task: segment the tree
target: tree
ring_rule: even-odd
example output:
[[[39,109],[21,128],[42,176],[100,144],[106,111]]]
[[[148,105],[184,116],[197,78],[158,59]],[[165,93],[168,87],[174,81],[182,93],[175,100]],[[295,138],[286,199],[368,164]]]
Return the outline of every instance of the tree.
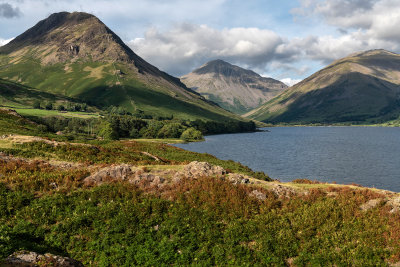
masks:
[[[50,102],[49,102],[45,105],[45,109],[48,110],[52,110],[53,108],[53,104]]]
[[[41,105],[39,100],[35,100],[37,101],[34,101],[33,106],[34,109],[41,109]]]
[[[165,125],[159,130],[159,131],[157,135],[160,138],[179,138],[185,129],[183,125],[179,123],[169,123]]]
[[[57,108],[58,111],[64,111],[65,109],[64,105],[58,105]]]
[[[111,140],[117,140],[119,139],[118,132],[112,127],[111,123],[107,122],[103,122],[100,126],[100,128],[98,134],[100,136],[104,139]]]
[[[182,134],[180,138],[185,141],[202,140],[203,138],[203,136],[201,132],[192,127],[186,129]]]

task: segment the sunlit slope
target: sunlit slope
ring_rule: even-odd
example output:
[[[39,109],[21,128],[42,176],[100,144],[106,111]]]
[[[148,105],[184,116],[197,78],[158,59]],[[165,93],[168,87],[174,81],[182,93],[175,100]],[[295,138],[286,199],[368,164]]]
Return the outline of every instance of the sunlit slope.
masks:
[[[373,50],[354,54],[339,60],[285,91],[271,100],[261,107],[246,114],[245,116],[266,122],[316,123],[333,122],[384,122],[398,117],[400,113],[400,55],[383,50]]]

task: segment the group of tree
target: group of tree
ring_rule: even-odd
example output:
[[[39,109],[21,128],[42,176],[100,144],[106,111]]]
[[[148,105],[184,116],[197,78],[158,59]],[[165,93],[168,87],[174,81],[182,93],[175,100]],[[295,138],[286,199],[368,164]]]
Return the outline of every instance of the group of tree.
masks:
[[[170,118],[166,119],[165,118],[147,119],[139,118],[133,115],[126,114],[122,115],[112,113],[100,118],[85,119],[79,118],[70,118],[59,116],[33,118],[36,122],[44,126],[48,131],[87,135],[96,136],[106,139],[116,140],[122,138],[144,138],[149,139],[158,138],[162,139],[167,138],[181,139],[188,141],[202,140],[204,135],[225,133],[246,132],[256,131],[254,122],[235,121],[233,120],[221,122],[198,120],[193,121]]]
[[[198,140],[204,139],[202,133],[198,130],[192,127],[183,121],[167,120],[145,120],[127,115],[110,115],[104,120],[102,122],[99,128],[98,135],[105,139],[134,138],[181,138],[187,141]]]
[[[33,108],[38,109],[52,110],[65,111],[87,111],[88,107],[86,103],[75,103],[71,102],[61,103],[57,103],[49,101],[43,101],[36,100],[33,104]]]

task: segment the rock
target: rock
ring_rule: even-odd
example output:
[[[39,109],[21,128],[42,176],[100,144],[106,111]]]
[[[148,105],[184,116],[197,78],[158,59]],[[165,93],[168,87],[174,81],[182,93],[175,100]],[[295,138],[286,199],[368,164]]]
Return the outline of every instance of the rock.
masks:
[[[362,211],[366,211],[370,209],[374,208],[379,204],[381,203],[382,199],[378,198],[379,199],[372,199],[361,205],[360,208]]]
[[[390,213],[395,213],[400,212],[400,197],[394,197],[396,198],[391,198],[387,203],[388,206],[389,204],[392,208],[392,210],[390,210]]]
[[[93,174],[87,177],[83,180],[84,183],[88,185],[99,184],[109,181],[122,180],[127,180],[131,175],[132,177],[133,173],[130,165],[124,164],[122,165],[116,165],[109,167],[104,168]]]
[[[218,176],[222,176],[226,174],[226,171],[222,167],[213,165],[207,162],[203,162],[193,161],[185,166],[183,172],[181,172],[181,173],[184,177],[196,179],[196,178],[205,177]]]
[[[229,173],[227,176],[228,180],[232,182],[234,184],[246,184],[250,183],[250,177],[246,175],[235,173]]]
[[[272,189],[273,193],[277,196],[279,197],[280,196],[289,197],[297,194],[295,190],[292,188],[285,186],[279,185],[275,185]]]
[[[248,195],[251,196],[263,201],[266,200],[266,194],[263,193],[257,190],[254,190]]]
[[[59,256],[48,253],[43,255],[35,252],[24,251],[20,251],[14,253],[5,259],[1,265],[2,266],[19,266],[23,267],[32,266],[46,266],[69,267],[83,267],[84,265],[80,262],[76,260],[66,257]]]

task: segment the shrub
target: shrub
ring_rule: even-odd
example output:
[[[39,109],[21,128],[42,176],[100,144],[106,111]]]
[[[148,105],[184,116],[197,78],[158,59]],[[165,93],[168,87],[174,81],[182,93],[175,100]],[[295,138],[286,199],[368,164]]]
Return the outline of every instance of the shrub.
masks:
[[[182,133],[182,134],[180,138],[186,141],[198,140],[202,140],[203,138],[203,136],[201,132],[192,127],[191,127],[187,129]]]

